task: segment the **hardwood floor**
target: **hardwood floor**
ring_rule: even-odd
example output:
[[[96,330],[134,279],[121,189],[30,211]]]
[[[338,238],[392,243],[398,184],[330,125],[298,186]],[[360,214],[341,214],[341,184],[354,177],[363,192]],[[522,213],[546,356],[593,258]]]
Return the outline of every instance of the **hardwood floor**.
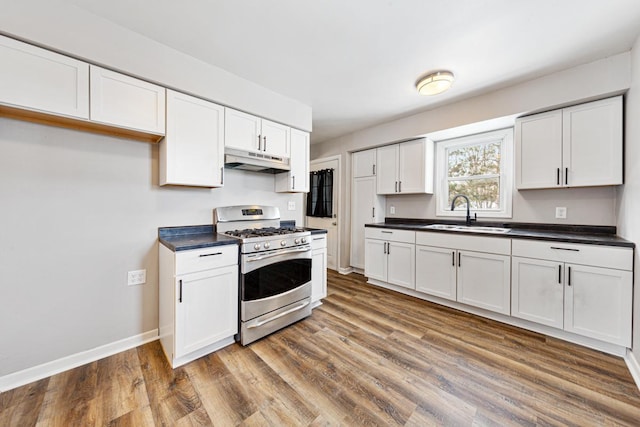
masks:
[[[4,393],[0,395],[0,426],[131,426],[242,425],[249,426],[394,425],[417,426],[440,425],[578,425],[640,425],[640,395],[622,359],[365,284],[361,275],[341,276],[330,271],[328,296],[311,317],[244,348],[236,344],[175,370],[171,370],[157,341]]]

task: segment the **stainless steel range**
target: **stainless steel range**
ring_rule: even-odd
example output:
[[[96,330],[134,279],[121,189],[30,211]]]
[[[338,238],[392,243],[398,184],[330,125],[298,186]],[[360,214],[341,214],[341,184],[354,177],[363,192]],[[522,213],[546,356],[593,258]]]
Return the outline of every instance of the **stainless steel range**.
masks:
[[[311,314],[311,261],[310,232],[294,227],[280,227],[280,209],[269,206],[245,205],[218,208],[214,209],[214,221],[218,232],[241,240],[240,251],[240,324],[238,341],[245,345],[306,317]]]

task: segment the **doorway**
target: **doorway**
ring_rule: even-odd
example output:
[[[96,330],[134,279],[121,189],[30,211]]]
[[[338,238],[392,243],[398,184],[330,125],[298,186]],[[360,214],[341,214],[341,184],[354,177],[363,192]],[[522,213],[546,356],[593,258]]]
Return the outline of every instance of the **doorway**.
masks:
[[[333,169],[333,194],[332,213],[331,217],[316,217],[306,216],[306,226],[313,228],[327,229],[327,268],[337,271],[339,266],[339,219],[338,212],[340,212],[340,193],[341,185],[340,172],[341,160],[340,155],[313,160],[309,163],[311,172],[327,169]]]

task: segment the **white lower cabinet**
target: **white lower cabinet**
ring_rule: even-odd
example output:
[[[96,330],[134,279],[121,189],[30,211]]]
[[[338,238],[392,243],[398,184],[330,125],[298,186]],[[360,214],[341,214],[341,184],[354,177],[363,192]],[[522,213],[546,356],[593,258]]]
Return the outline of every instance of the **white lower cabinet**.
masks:
[[[367,227],[365,231],[365,275],[370,278],[386,282],[415,290],[415,232],[403,230],[390,230]]]
[[[513,245],[512,300],[513,316],[565,330],[576,334],[627,347],[631,346],[633,273],[633,249],[592,245],[562,244],[543,242],[514,240]]]
[[[160,245],[160,289],[159,300],[160,340],[170,364],[175,368],[198,358],[234,342],[234,336],[237,332],[238,320],[238,247],[234,245],[220,246],[176,252]]]
[[[311,303],[315,306],[320,305],[320,299],[327,297],[327,237],[325,233],[320,235],[311,235],[312,261],[312,288]]]
[[[503,314],[510,315],[510,240],[472,236],[464,236],[441,233],[421,233],[416,233],[416,290],[428,294]],[[480,252],[485,249],[489,252]]]

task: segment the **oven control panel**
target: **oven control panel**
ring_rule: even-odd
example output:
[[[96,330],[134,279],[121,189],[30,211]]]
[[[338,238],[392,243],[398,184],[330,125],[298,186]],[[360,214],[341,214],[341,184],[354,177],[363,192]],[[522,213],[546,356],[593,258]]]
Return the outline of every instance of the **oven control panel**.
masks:
[[[308,245],[310,240],[310,232],[301,232],[293,234],[274,236],[266,238],[264,237],[246,239],[241,246],[241,253],[246,254],[259,252],[280,250],[290,248],[301,246]]]

